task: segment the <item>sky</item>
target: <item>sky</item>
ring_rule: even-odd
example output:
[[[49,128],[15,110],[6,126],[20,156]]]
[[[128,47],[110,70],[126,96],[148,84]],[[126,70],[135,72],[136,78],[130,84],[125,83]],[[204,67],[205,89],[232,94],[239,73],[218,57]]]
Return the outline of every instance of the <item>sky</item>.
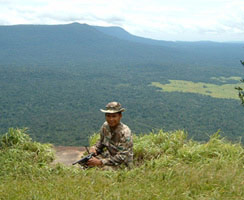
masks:
[[[75,22],[84,23],[91,25],[104,26],[118,26],[124,29],[133,35],[160,40],[177,41],[210,41],[227,42],[244,41],[244,0],[0,0],[0,25],[33,24],[66,24]]]

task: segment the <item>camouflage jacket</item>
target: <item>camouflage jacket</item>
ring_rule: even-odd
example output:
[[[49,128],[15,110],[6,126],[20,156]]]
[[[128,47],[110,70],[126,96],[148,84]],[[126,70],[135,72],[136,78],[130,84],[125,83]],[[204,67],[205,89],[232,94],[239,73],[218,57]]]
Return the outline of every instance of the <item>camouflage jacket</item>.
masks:
[[[120,123],[116,128],[115,130],[111,130],[107,122],[105,122],[102,126],[100,132],[100,139],[97,143],[96,146],[96,150],[102,152],[103,152],[104,148],[108,149],[107,150],[107,156],[106,156],[102,159],[101,159],[104,165],[116,166],[117,165],[124,164],[127,166],[131,167],[133,160],[133,143],[131,131],[128,126],[120,122]]]

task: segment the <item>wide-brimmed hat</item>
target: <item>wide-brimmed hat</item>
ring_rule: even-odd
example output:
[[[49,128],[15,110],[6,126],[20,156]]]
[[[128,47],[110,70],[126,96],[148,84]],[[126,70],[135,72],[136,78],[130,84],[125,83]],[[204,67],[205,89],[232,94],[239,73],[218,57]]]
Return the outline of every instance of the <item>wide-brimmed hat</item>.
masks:
[[[125,111],[125,109],[121,107],[121,104],[117,102],[111,102],[107,104],[105,109],[100,109],[101,112],[106,113],[116,113]]]

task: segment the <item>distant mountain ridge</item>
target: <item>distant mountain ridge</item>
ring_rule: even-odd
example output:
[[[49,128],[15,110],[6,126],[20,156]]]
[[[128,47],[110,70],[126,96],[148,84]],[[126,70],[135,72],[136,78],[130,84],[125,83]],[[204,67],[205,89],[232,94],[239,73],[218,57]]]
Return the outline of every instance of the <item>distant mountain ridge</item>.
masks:
[[[151,59],[160,58],[164,55],[161,53],[173,55],[169,48],[162,48],[149,47],[145,48],[145,44],[141,44],[128,41],[123,41],[102,32],[91,26],[84,24],[72,23],[74,24],[62,25],[26,25],[4,26],[0,26],[0,44],[2,49],[0,52],[0,58],[2,62],[6,61],[6,62],[15,60],[18,61],[24,60],[25,61],[32,61],[45,60],[45,59],[58,61],[65,60],[73,60],[78,62],[87,60],[96,59],[100,60],[121,59],[131,60],[140,59],[145,59],[145,54],[148,55],[149,60]]]
[[[232,44],[208,42],[174,42],[153,40],[132,35],[120,27],[106,27],[92,26],[85,24],[74,23],[63,25],[26,25],[0,26],[0,59],[2,63],[40,62],[42,63],[49,62],[82,62],[89,61],[99,62],[103,61],[105,62],[117,60],[128,62],[164,62],[169,63],[171,62],[180,63],[184,60],[188,60],[193,58],[200,61],[206,57],[212,57],[221,59],[222,55],[235,54],[239,56],[239,49],[244,44]]]
[[[121,39],[129,41],[134,42],[145,44],[161,46],[164,45],[164,46],[173,45],[174,42],[167,41],[155,40],[146,38],[133,35],[123,29],[124,28],[118,27],[108,27],[94,26],[96,29],[108,35]]]
[[[187,45],[191,44],[198,45],[208,44],[212,44],[217,43],[215,44],[220,44],[220,42],[206,41],[196,41],[192,42],[182,41],[174,41],[158,40],[142,37],[131,34],[122,28],[117,26],[104,27],[100,26],[93,26],[93,27],[102,32],[108,35],[115,37],[119,39],[128,40],[126,41],[136,42],[144,44],[154,45],[159,46],[174,46],[175,44],[180,45]],[[223,42],[226,43],[242,43],[243,45],[243,42]]]

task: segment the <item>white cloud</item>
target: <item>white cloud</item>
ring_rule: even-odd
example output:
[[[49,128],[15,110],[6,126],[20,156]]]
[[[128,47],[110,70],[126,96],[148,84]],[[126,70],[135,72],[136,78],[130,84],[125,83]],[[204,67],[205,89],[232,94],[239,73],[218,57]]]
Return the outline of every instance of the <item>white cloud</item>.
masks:
[[[242,0],[159,0],[142,0],[138,1],[126,0],[21,0],[0,0],[0,24],[4,25],[21,24],[61,24],[75,22],[85,23],[93,25],[108,26],[120,26],[134,34],[146,37],[151,37],[156,39],[173,40],[217,40],[221,41],[226,40],[244,40],[244,1]]]

